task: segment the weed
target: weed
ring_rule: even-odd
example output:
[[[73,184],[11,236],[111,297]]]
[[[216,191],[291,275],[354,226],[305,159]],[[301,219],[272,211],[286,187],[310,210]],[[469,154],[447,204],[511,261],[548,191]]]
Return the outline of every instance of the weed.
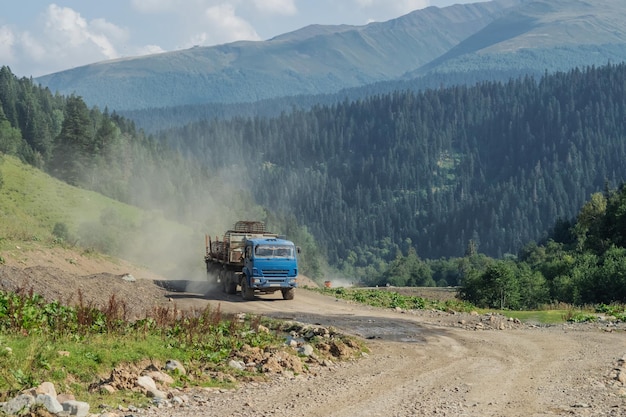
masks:
[[[563,315],[563,319],[566,321],[577,323],[590,322],[594,322],[598,320],[597,315],[593,314],[585,313],[582,311],[569,310]]]
[[[21,289],[14,293],[0,292],[0,330],[5,336],[0,347],[0,391],[9,396],[45,380],[64,386],[73,381],[72,391],[90,399],[88,386],[118,365],[136,363],[149,358],[151,362],[162,363],[173,357],[184,363],[197,364],[200,369],[226,370],[226,361],[245,345],[271,350],[283,345],[284,339],[268,329],[276,325],[270,320],[262,330],[263,319],[257,316],[248,316],[243,319],[223,314],[220,308],[207,307],[199,311],[181,311],[174,307],[156,308],[143,319],[129,322],[127,305],[112,295],[105,307],[97,308],[85,301],[80,290],[77,305],[72,307],[62,305],[58,302],[45,302],[43,298],[29,290]],[[187,380],[191,376],[173,375],[176,385],[210,386],[216,384],[207,373],[201,372]]]
[[[430,309],[451,312],[470,312],[476,310],[475,306],[468,302],[457,300],[436,301],[414,296],[408,296],[389,290],[350,288],[331,288],[313,289],[331,296],[377,307],[388,308],[415,309],[413,310]],[[591,306],[586,306],[576,310],[570,305],[559,303],[543,305],[542,309],[534,311],[507,311],[506,314],[524,320],[537,321],[543,323],[553,323],[566,321],[579,322],[589,322],[598,320],[597,314],[593,314],[593,311],[609,315],[620,321],[626,321],[626,306],[618,304]]]
[[[388,308],[394,308],[420,310],[426,308],[446,311],[470,311],[475,308],[469,303],[456,300],[450,300],[443,302],[424,299],[422,297],[403,295],[397,292],[385,290],[373,289],[345,288],[334,288],[332,289],[324,288],[316,290],[324,294],[334,296],[337,298],[344,299],[377,307]]]

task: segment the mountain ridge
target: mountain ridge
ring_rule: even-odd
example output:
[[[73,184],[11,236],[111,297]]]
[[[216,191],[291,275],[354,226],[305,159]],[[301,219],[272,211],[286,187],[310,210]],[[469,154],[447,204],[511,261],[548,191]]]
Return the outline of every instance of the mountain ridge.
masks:
[[[572,68],[590,65],[602,65],[612,60],[626,60],[626,34],[621,23],[626,19],[626,5],[616,0],[609,0],[605,2],[591,1],[542,0],[521,3],[515,10],[503,17],[494,21],[460,43],[446,53],[417,70],[408,73],[405,78],[419,77],[430,72],[455,72],[462,68],[483,68],[487,70],[499,67],[513,68],[517,65],[521,67],[534,68],[535,73],[559,71],[566,71]],[[546,59],[534,59],[531,55],[543,55],[547,55]],[[567,55],[562,54],[564,50],[568,51]]]
[[[332,26],[312,25],[263,41],[241,41],[209,47],[199,47],[153,55],[100,62],[37,78],[36,82],[62,94],[79,94],[88,104],[123,112],[147,109],[214,104],[232,105],[270,100],[285,97],[303,97],[303,102],[316,100],[312,96],[335,94],[350,89],[370,90],[371,85],[401,81],[415,83],[415,89],[435,86],[437,78],[446,85],[463,84],[528,75],[532,76],[579,67],[626,61],[626,30],[620,22],[626,21],[626,4],[617,0],[493,0],[486,2],[420,9],[386,22],[374,22],[362,26],[340,25]]]
[[[339,90],[396,78],[433,60],[522,0],[498,0],[490,2],[451,6],[444,8],[429,7],[386,22],[374,22],[364,26],[311,26],[264,41],[242,41],[210,47],[200,47],[148,56],[100,62],[36,78],[36,82],[62,94],[76,94],[82,96],[89,104],[121,110],[216,102],[223,103],[244,102],[291,95],[333,93]]]

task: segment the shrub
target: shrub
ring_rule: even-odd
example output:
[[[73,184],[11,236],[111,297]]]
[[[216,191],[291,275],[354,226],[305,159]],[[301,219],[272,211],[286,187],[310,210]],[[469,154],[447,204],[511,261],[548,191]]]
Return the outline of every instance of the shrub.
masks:
[[[64,223],[56,223],[54,226],[52,233],[55,238],[63,242],[68,242],[69,240],[69,230],[66,224]]]

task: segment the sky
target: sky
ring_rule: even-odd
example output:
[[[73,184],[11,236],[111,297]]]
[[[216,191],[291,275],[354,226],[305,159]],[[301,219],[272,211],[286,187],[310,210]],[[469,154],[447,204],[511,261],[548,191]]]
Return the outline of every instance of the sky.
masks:
[[[17,0],[0,0],[4,7],[0,7],[0,66],[8,66],[17,77],[36,77],[100,61],[190,48],[194,46],[210,46],[241,40],[265,40],[312,24],[333,25],[338,24],[361,25],[376,21],[386,21],[428,6],[442,7],[457,3],[472,3],[480,0],[107,0]]]

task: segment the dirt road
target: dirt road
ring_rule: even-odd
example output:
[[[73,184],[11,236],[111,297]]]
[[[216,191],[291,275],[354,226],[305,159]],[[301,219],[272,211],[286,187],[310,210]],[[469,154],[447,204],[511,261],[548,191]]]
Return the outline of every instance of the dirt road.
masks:
[[[106,302],[113,294],[143,311],[154,303],[174,301],[181,308],[203,308],[208,304],[228,312],[248,312],[334,327],[366,339],[372,353],[359,360],[320,368],[315,375],[286,376],[266,384],[247,384],[234,391],[207,391],[185,403],[182,407],[141,411],[141,415],[180,417],[218,416],[332,416],[336,417],[381,416],[525,417],[552,416],[626,416],[626,387],[616,379],[618,366],[623,372],[622,377],[626,383],[626,368],[622,365],[626,355],[626,324],[611,326],[604,323],[539,327],[512,324],[499,318],[426,311],[392,311],[359,306],[299,288],[294,301],[283,301],[279,295],[259,297],[254,302],[244,302],[239,295],[226,295],[219,291],[207,291],[206,282],[164,281],[150,272],[124,264],[112,264],[56,249],[52,251],[3,254],[7,264],[0,267],[0,289],[31,288],[50,299],[67,300],[80,289],[87,302]],[[171,288],[187,292],[165,291],[154,282],[168,283]],[[128,282],[121,278],[130,272],[138,282]]]
[[[615,368],[626,353],[626,334],[622,328],[597,323],[592,325],[562,325],[550,327],[519,326],[512,328],[504,323],[497,329],[481,330],[465,322],[476,317],[430,312],[403,312],[364,307],[299,289],[295,301],[284,301],[278,296],[263,296],[252,302],[243,302],[238,295],[225,295],[218,291],[209,293],[208,302],[227,312],[247,312],[335,327],[368,340],[372,352],[364,359],[321,370],[320,375],[286,378],[267,384],[244,386],[236,391],[209,394],[205,406],[167,411],[171,417],[206,416],[473,416],[479,417],[548,416],[626,416],[626,391],[615,379]],[[181,302],[190,302],[189,294],[173,294]],[[201,304],[207,298],[197,297],[192,302]]]

